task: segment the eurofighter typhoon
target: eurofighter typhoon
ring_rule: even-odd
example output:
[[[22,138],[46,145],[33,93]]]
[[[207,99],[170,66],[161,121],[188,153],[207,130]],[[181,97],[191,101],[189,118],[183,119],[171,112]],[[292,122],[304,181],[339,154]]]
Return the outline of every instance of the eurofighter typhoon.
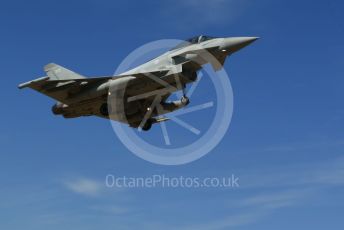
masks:
[[[197,80],[197,72],[206,64],[211,64],[215,71],[219,70],[223,67],[226,57],[248,45],[258,39],[257,37],[236,37],[218,38],[206,36],[196,36],[181,43],[169,51],[137,67],[116,76],[111,76],[92,78],[88,78],[58,65],[53,63],[47,64],[44,68],[46,76],[18,85],[20,89],[28,87],[48,96],[57,101],[51,111],[56,115],[61,115],[66,118],[74,118],[82,116],[96,116],[109,119],[128,124],[130,127],[137,128],[147,131],[156,123],[168,120],[161,115],[186,107],[190,102],[186,95],[185,90],[186,85],[192,83]],[[179,101],[168,101],[169,96],[176,91],[182,91]]]

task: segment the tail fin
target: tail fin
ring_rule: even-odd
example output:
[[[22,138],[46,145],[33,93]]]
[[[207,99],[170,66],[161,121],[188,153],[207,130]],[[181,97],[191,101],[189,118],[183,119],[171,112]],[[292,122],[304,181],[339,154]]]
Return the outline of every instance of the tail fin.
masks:
[[[81,79],[85,78],[85,77],[72,71],[65,68],[56,64],[52,63],[48,64],[44,67],[44,70],[47,74],[49,78],[49,80],[68,80]]]

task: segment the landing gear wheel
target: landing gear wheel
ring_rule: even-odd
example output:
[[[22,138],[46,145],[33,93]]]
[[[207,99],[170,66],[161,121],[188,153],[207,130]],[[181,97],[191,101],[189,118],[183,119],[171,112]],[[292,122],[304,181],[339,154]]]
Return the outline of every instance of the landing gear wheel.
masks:
[[[101,115],[108,117],[109,115],[109,108],[107,103],[103,103],[100,107],[99,112],[100,110]]]
[[[185,96],[184,95],[181,99],[181,103],[185,105],[188,105],[190,102],[189,98]]]
[[[153,121],[152,119],[148,119],[142,128],[142,130],[147,131],[151,129]]]

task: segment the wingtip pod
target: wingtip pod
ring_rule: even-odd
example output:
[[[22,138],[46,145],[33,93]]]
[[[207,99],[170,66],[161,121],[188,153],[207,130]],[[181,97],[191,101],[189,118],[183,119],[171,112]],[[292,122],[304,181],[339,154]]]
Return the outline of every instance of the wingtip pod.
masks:
[[[17,87],[18,89],[22,89],[26,87],[25,83],[21,83],[23,84],[19,84]]]
[[[17,86],[18,89],[22,89],[26,87],[28,84],[26,83],[22,83]]]

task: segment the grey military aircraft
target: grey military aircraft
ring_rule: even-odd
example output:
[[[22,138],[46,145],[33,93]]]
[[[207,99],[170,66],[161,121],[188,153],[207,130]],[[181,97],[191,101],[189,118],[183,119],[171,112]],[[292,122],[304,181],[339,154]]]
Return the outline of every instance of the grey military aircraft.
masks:
[[[91,78],[87,78],[79,74],[53,63],[47,64],[44,68],[46,76],[18,85],[19,89],[29,87],[56,100],[56,104],[52,108],[52,112],[56,115],[61,115],[66,118],[71,118],[93,115],[118,121],[127,124],[131,127],[149,131],[152,124],[169,120],[161,115],[183,108],[189,104],[189,100],[186,95],[185,90],[186,85],[197,80],[197,73],[204,64],[211,64],[215,71],[219,70],[223,67],[226,57],[248,45],[259,38],[255,37],[235,37],[219,38],[201,35],[188,39],[165,53],[139,66],[116,76],[111,76]],[[178,101],[168,101],[168,96],[177,91],[183,92]]]

